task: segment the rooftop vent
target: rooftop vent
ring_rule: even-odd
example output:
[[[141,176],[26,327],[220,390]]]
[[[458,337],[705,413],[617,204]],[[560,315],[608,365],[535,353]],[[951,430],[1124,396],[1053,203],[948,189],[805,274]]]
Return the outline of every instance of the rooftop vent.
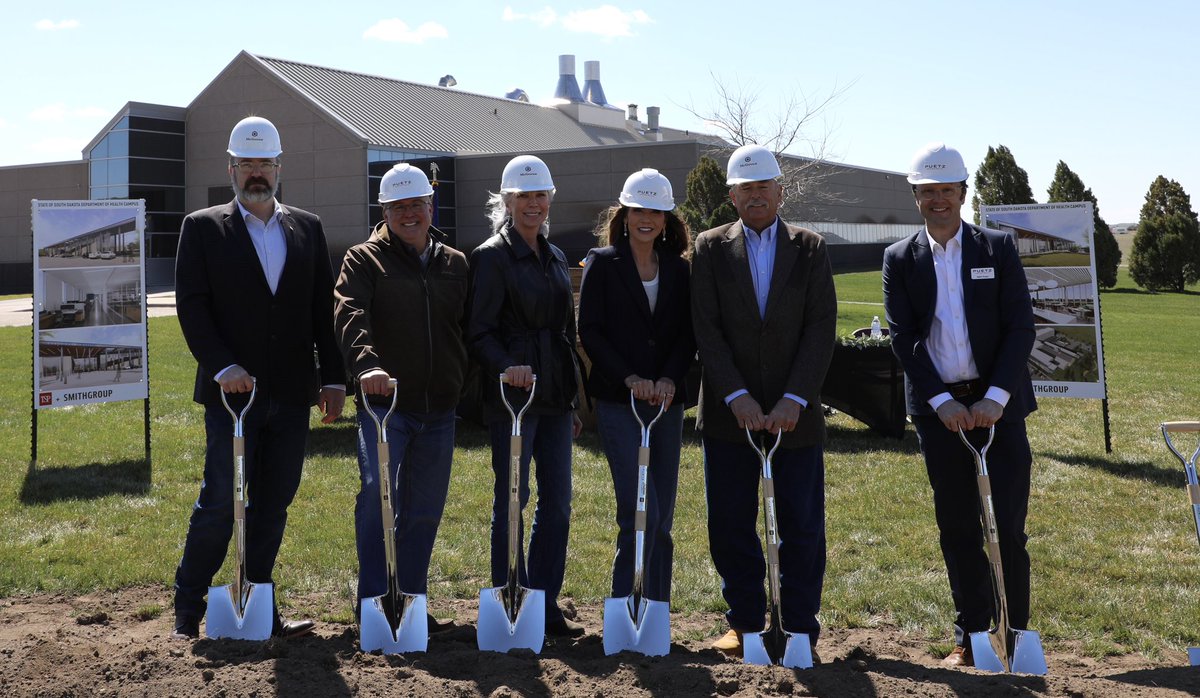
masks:
[[[457,81],[452,75],[448,74],[439,79],[438,86],[447,88],[457,86]]]
[[[554,98],[568,102],[575,103],[584,101],[575,76],[575,56],[569,54],[559,55],[559,80],[555,91]]]
[[[602,106],[608,106],[606,99],[600,80],[600,66],[599,61],[585,61],[584,65],[585,69],[585,82],[583,90],[583,98],[587,101]]]
[[[524,89],[517,87],[505,93],[507,99],[519,101],[528,103],[530,100],[527,93]]]

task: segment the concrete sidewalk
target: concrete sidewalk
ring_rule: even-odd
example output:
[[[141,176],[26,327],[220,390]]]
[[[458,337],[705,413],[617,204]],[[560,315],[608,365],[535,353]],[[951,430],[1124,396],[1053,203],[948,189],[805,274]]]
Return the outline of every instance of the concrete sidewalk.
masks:
[[[0,326],[30,326],[32,321],[32,297],[24,297],[0,301]],[[147,310],[150,317],[171,316],[176,315],[175,302],[175,294],[173,290],[149,294]]]

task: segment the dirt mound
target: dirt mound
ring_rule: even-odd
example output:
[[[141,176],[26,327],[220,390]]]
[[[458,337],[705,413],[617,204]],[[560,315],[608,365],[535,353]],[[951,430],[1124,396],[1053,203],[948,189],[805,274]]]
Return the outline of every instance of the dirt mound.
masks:
[[[475,602],[434,600],[435,616],[455,616],[456,626],[432,639],[426,655],[386,656],[359,653],[355,626],[321,622],[315,635],[295,640],[260,643],[202,640],[192,643],[167,641],[171,620],[169,595],[165,590],[144,588],[78,597],[47,595],[0,599],[0,696],[352,696],[587,696],[807,696],[1086,696],[1091,697],[1200,695],[1200,668],[1190,668],[1181,652],[1161,664],[1136,655],[1095,660],[1060,651],[1048,655],[1049,677],[997,676],[970,670],[945,670],[929,652],[930,641],[893,628],[826,631],[818,648],[823,663],[808,672],[742,665],[707,648],[722,620],[715,614],[676,616],[671,620],[675,642],[668,657],[646,658],[628,653],[606,658],[601,643],[601,608],[582,606],[576,613],[589,632],[578,640],[548,643],[542,652],[481,653],[474,644]],[[315,617],[331,610],[315,602],[297,604]],[[169,609],[154,617],[153,606]]]

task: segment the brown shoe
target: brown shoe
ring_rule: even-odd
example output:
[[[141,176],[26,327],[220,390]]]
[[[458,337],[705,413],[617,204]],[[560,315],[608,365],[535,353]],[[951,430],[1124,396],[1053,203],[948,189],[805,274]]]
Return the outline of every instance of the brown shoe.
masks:
[[[714,642],[711,647],[731,657],[742,658],[743,654],[742,636],[742,632],[731,629],[723,636]]]
[[[949,667],[974,667],[973,660],[969,647],[959,646],[955,647],[949,655],[942,660],[942,665]]]

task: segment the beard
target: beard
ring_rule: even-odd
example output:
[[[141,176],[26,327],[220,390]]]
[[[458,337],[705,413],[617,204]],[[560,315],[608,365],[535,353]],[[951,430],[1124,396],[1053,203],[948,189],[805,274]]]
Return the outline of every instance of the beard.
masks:
[[[252,176],[247,179],[243,187],[239,187],[237,181],[237,172],[230,174],[231,185],[238,199],[248,203],[260,203],[272,200],[277,193],[279,181],[277,176],[273,184],[261,176]]]

